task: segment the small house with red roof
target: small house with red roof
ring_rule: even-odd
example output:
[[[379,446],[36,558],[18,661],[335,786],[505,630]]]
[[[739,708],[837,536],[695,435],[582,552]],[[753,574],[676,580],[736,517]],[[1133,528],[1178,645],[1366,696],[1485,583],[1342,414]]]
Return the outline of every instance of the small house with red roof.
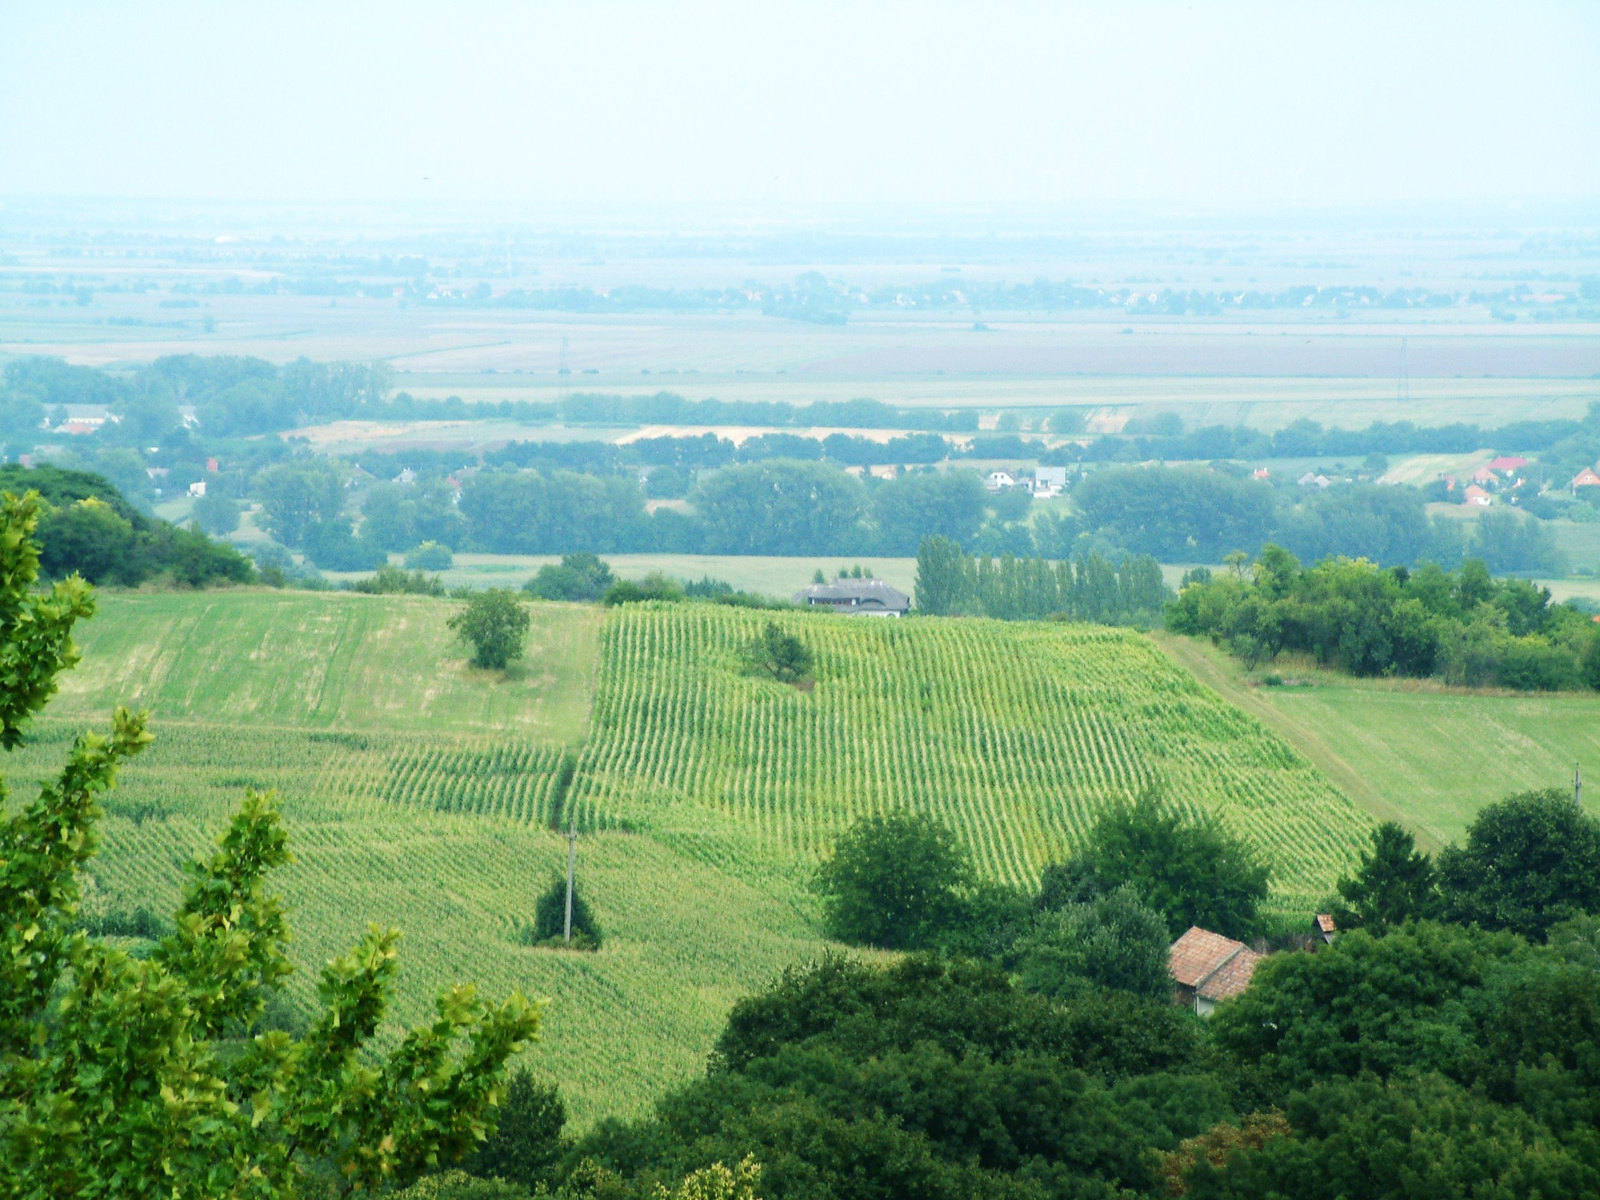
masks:
[[[1528,459],[1516,456],[1498,456],[1488,464],[1489,470],[1508,475],[1527,465]]]
[[[1204,1016],[1209,1016],[1218,1002],[1239,995],[1248,987],[1257,963],[1264,956],[1253,951],[1243,943],[1194,925],[1172,944],[1169,951],[1169,969],[1174,981],[1174,1001]]]
[[[1474,484],[1465,489],[1462,503],[1469,506],[1486,507],[1490,506],[1493,502],[1492,496],[1483,488]]]
[[[1586,467],[1575,476],[1571,482],[1571,488],[1575,492],[1582,487],[1589,487],[1600,486],[1600,475],[1590,468]]]

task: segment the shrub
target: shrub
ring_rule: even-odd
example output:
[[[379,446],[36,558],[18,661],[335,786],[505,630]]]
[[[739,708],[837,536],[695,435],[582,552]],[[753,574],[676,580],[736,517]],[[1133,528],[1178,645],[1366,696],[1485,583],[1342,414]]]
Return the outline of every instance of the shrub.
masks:
[[[558,565],[548,564],[541,566],[537,574],[523,585],[523,591],[536,598],[559,601],[592,601],[601,599],[615,582],[611,568],[593,553],[565,554]]]
[[[565,876],[558,874],[553,876],[550,884],[537,900],[532,935],[533,944],[564,942],[567,887]],[[604,935],[583,897],[579,885],[574,881],[572,904],[572,928],[574,948],[599,949]],[[581,947],[577,944],[580,938],[585,942]]]
[[[813,666],[812,654],[800,639],[783,631],[774,621],[767,621],[760,635],[745,649],[749,673],[783,683],[797,684],[810,680]]]
[[[1113,988],[1156,1000],[1169,996],[1172,986],[1169,970],[1169,939],[1165,917],[1145,904],[1129,884],[1089,901],[1046,914],[1032,932],[1022,938],[1016,946],[1017,968],[1024,987],[1057,998],[1079,995],[1094,987]]]
[[[615,583],[606,590],[601,601],[607,608],[623,604],[654,600],[670,602],[682,601],[686,596],[681,584],[659,572],[654,572],[637,581],[622,580]]]
[[[371,576],[354,581],[350,586],[350,590],[368,594],[411,594],[441,597],[446,595],[446,589],[441,579],[436,575],[428,575],[420,569],[409,573],[391,564],[384,564]]]
[[[406,554],[405,565],[411,569],[437,572],[450,569],[453,565],[453,554],[450,547],[434,541],[425,541]]]

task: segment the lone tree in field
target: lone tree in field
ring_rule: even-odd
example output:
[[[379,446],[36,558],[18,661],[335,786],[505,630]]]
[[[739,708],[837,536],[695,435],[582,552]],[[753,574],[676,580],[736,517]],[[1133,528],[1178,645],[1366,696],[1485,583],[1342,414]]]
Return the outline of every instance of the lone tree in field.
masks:
[[[117,708],[109,735],[81,734],[60,774],[29,805],[0,814],[0,1196],[123,1196],[280,1198],[302,1195],[308,1175],[321,1178],[318,1195],[404,1186],[425,1169],[473,1150],[491,1129],[507,1059],[538,1034],[539,1009],[515,993],[503,1004],[485,1004],[469,984],[440,995],[435,1021],[412,1031],[384,1056],[371,1043],[386,1013],[396,968],[397,931],[371,927],[358,946],[325,967],[319,986],[322,1008],[302,1037],[262,1027],[263,1014],[292,968],[285,953],[288,932],[280,900],[266,891],[266,875],[290,857],[271,795],[250,792],[208,861],[192,865],[172,931],[139,959],[86,936],[77,914],[79,870],[96,854],[101,794],[112,786],[117,766],[151,742],[144,716]],[[94,612],[91,589],[76,576],[36,593],[38,499],[0,495],[0,743],[9,751],[21,742],[25,722],[48,702],[60,673],[77,662],[71,627]]]
[[[860,820],[839,840],[832,857],[817,870],[815,884],[823,900],[826,932],[845,943],[895,949],[922,949],[933,945],[960,922],[966,910],[965,898],[973,883],[973,871],[965,854],[950,830],[922,816],[897,815]]]
[[[800,639],[783,631],[776,622],[768,621],[760,634],[747,649],[746,655],[752,674],[784,683],[800,683],[810,678],[813,662],[811,653]]]
[[[448,626],[473,647],[473,665],[486,669],[503,670],[522,657],[531,617],[510,589],[492,588],[475,594],[468,600],[466,608],[449,619]]]

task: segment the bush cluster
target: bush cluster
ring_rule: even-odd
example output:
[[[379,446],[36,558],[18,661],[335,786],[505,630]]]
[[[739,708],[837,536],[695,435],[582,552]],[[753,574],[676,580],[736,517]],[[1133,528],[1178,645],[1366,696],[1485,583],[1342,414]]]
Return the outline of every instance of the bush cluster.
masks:
[[[1495,685],[1521,690],[1600,688],[1600,628],[1576,607],[1552,604],[1550,591],[1520,579],[1494,580],[1482,562],[1470,561],[1452,573],[1433,565],[1383,570],[1364,560],[1332,559],[1304,569],[1289,551],[1269,545],[1250,569],[1189,578],[1167,612],[1167,628],[1179,633],[1208,636],[1254,666],[1286,651],[1299,652],[1356,675],[1436,676],[1448,682],[1472,686]]]

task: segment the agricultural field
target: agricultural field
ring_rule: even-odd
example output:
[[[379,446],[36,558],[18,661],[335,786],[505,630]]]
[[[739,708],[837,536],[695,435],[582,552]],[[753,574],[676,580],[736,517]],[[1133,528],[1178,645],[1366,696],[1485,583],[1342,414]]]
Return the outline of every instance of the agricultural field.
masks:
[[[1364,836],[1369,819],[1285,743],[1172,665],[1143,634],[1100,627],[967,620],[847,621],[816,614],[785,614],[776,619],[810,646],[817,663],[814,691],[756,680],[743,673],[741,653],[771,615],[705,606],[631,607],[615,613],[602,631],[600,681],[588,740],[568,800],[586,827],[658,829],[682,837],[745,831],[782,856],[813,860],[855,818],[895,810],[925,811],[956,829],[987,876],[1015,884],[1033,884],[1042,866],[1070,852],[1106,802],[1155,785],[1189,809],[1214,811],[1273,859],[1277,891],[1284,903],[1310,903],[1329,888]]]
[[[1254,714],[1288,740],[1369,811],[1403,821],[1431,848],[1459,839],[1478,810],[1514,791],[1545,787],[1571,787],[1575,766],[1583,770],[1586,808],[1600,816],[1600,694],[1533,694],[1447,688],[1433,681],[1357,679],[1299,664],[1272,668],[1300,686],[1264,687],[1236,661],[1206,642],[1164,634],[1157,639],[1172,657],[1235,703]]]
[[[1159,781],[1180,804],[1212,810],[1274,856],[1278,905],[1308,905],[1350,860],[1369,822],[1303,755],[1172,665],[1142,635],[1099,628],[964,621],[854,621],[818,614],[778,615],[813,646],[819,667],[810,693],[744,676],[739,651],[769,615],[711,606],[634,607],[607,614],[579,605],[535,605],[531,652],[509,678],[468,669],[443,624],[454,604],[427,598],[232,590],[197,594],[106,593],[80,636],[85,658],[5,771],[14,796],[59,763],[77,730],[102,726],[115,702],[149,706],[157,742],[118,777],[85,907],[115,927],[174,907],[185,861],[206,850],[247,788],[277,788],[296,859],[278,879],[293,919],[294,1001],[309,1004],[317,969],[374,921],[405,930],[395,1018],[422,1020],[440,986],[472,978],[496,995],[514,988],[550,1000],[544,1042],[531,1059],[562,1086],[578,1123],[641,1110],[666,1087],[697,1073],[733,1000],[825,949],[807,876],[834,834],[857,815],[899,807],[931,812],[955,826],[988,876],[1024,884],[1071,846],[1104,801]],[[567,821],[577,821],[580,878],[607,936],[596,955],[540,950],[520,944],[537,895],[564,865]]]
[[[859,557],[813,557],[663,554],[609,554],[602,556],[619,579],[639,579],[658,571],[673,578],[694,581],[706,577],[727,582],[737,589],[783,599],[811,583],[817,570],[832,579],[842,567],[850,569],[858,565],[911,596],[917,571],[915,558]],[[440,573],[446,586],[497,587],[520,588],[544,564],[559,562],[559,556],[513,555],[457,553],[453,567]],[[369,573],[323,573],[333,581],[358,579]],[[392,560],[398,564],[404,556],[392,555]]]

